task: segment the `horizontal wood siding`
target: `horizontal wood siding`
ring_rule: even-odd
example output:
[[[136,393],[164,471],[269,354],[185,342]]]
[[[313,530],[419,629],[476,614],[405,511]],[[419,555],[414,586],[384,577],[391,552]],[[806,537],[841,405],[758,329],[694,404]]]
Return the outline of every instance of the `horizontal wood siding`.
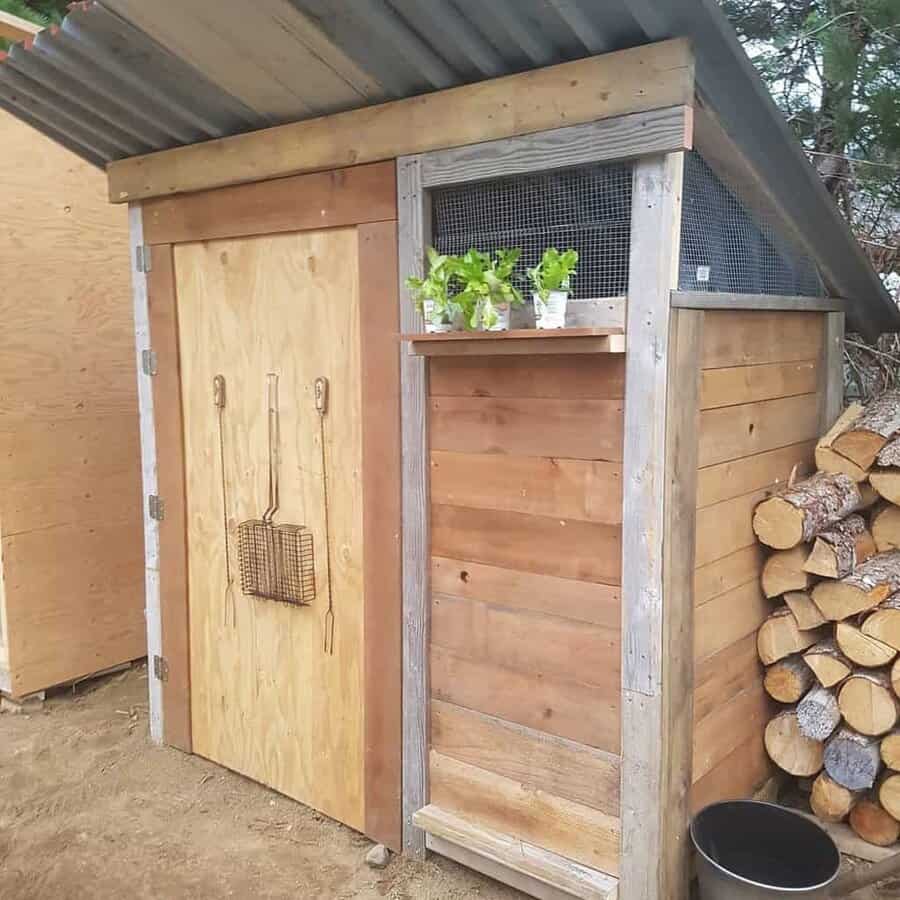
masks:
[[[430,361],[429,386],[431,573],[430,667],[431,685],[431,802],[481,824],[611,873],[617,867],[619,796],[620,611],[624,362],[621,356],[546,356],[538,358],[438,358]],[[578,831],[588,828],[594,836],[586,841]]]
[[[814,445],[820,430],[821,395],[825,381],[823,356],[824,316],[820,312],[706,311],[701,379],[696,551],[694,653],[695,662],[692,808],[696,809],[715,800],[749,796],[772,772],[763,747],[763,730],[773,710],[762,686],[763,671],[756,652],[756,630],[774,606],[762,594],[759,581],[766,554],[756,541],[751,524],[754,507],[787,480],[795,469],[800,475],[812,469]]]

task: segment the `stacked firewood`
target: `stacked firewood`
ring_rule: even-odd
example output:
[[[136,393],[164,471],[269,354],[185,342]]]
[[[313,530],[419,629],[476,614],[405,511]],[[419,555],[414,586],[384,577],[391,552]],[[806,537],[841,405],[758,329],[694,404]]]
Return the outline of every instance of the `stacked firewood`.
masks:
[[[877,845],[892,845],[900,836],[900,424],[900,391],[889,391],[864,408],[856,403],[848,409],[816,446],[817,473],[794,483],[757,505],[752,524],[758,539],[773,550],[762,569],[762,591],[778,605],[758,631],[758,654],[766,667],[765,690],[783,707],[768,724],[764,739],[770,759],[809,790],[811,810],[828,823],[846,820],[861,838]]]

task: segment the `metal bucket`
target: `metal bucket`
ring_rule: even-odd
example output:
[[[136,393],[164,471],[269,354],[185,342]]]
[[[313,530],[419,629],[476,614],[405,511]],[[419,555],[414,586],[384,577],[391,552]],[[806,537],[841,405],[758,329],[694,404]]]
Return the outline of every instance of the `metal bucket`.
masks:
[[[694,817],[690,830],[692,840],[697,852],[697,870],[702,900],[773,900],[777,898],[826,898],[840,868],[840,854],[830,836],[816,824],[798,813],[773,804],[754,801],[727,801],[708,806]]]

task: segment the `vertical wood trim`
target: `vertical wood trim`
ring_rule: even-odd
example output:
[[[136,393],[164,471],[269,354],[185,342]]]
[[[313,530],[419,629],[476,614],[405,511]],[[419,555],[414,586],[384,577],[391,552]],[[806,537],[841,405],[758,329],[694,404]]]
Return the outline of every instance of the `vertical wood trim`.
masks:
[[[823,361],[822,417],[819,430],[823,434],[828,431],[842,412],[844,405],[844,368],[843,358],[845,323],[845,314],[841,312],[830,312],[825,314]]]
[[[671,483],[667,477],[666,425],[670,358],[670,291],[677,287],[684,154],[675,153],[641,159],[634,168],[628,302],[623,486],[622,643],[622,739],[620,900],[660,900],[681,895],[668,873],[669,812],[662,791],[671,788],[672,779],[663,773],[669,760],[665,717],[670,704],[664,698],[664,651],[669,649],[664,626],[678,617],[664,619],[665,591],[664,568],[666,499]]]
[[[153,395],[158,491],[165,504],[165,518],[158,523],[159,561],[158,569],[162,655],[167,663],[167,678],[161,686],[165,713],[163,737],[166,744],[188,752],[192,751],[190,676],[187,524],[183,418],[177,312],[177,295],[172,245],[162,244],[151,247],[152,268],[147,277],[150,341],[157,358],[157,374],[149,379]]]
[[[361,407],[363,417],[362,448],[364,623],[365,647],[365,828],[367,836],[395,850],[401,849],[401,683],[402,671],[401,610],[400,363],[396,351],[398,343],[398,273],[396,221],[389,221],[359,226]],[[393,186],[396,171],[391,166],[390,177]]]
[[[162,645],[159,582],[159,540],[158,523],[149,516],[147,496],[158,493],[157,480],[157,455],[154,420],[153,392],[150,377],[144,374],[142,368],[142,352],[150,347],[149,312],[146,274],[136,269],[137,248],[143,246],[143,230],[141,203],[131,203],[129,207],[129,247],[132,282],[135,331],[139,413],[141,444],[145,557],[145,608],[147,628],[147,649],[150,665],[148,674],[149,698],[149,726],[151,741],[162,743],[164,718],[163,711],[162,683],[152,675],[152,657],[162,654]]]
[[[427,804],[428,738],[428,653],[429,534],[426,412],[427,396],[427,374],[425,358],[409,356],[402,342],[400,346],[402,465],[402,561],[403,627],[403,847],[411,856],[422,857],[425,852],[425,833],[413,825],[412,815]],[[424,250],[427,231],[427,201],[422,186],[421,156],[398,158],[397,167],[399,262],[400,333],[414,333],[423,330],[421,318],[410,302],[403,279],[410,274],[422,275],[424,270]]]
[[[663,838],[659,897],[687,897],[689,893],[689,799],[692,782],[694,665],[693,646],[696,523],[699,441],[702,334],[705,313],[694,310],[672,310],[670,320],[670,346],[667,394],[663,552],[662,661],[662,704],[660,753],[661,785],[657,813]]]

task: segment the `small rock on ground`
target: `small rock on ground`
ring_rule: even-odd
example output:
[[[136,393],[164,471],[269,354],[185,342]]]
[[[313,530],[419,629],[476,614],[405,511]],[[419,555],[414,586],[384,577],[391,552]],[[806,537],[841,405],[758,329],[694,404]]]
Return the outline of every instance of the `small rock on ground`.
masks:
[[[379,844],[372,847],[366,855],[365,862],[369,867],[377,869],[384,869],[390,861],[391,853],[384,845]]]

